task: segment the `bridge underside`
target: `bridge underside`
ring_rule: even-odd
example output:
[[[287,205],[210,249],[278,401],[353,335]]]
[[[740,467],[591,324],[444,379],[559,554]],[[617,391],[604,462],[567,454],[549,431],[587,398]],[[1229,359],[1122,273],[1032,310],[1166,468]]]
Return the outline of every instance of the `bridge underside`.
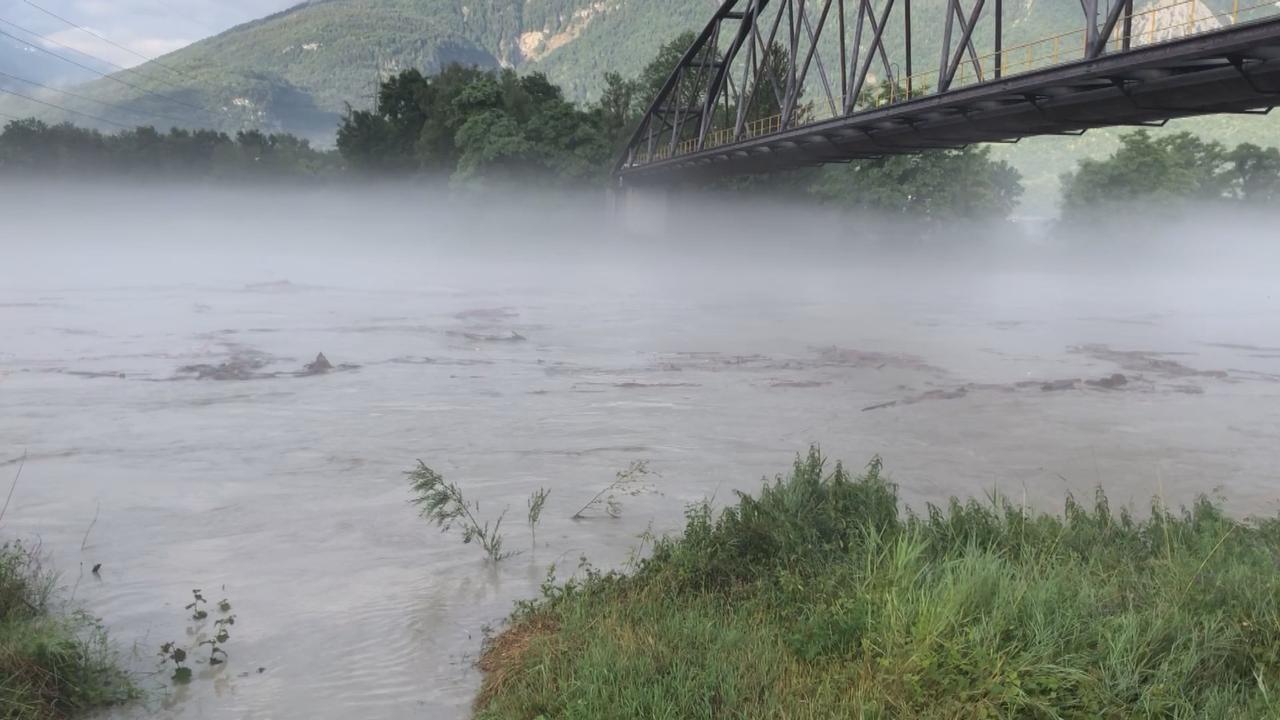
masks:
[[[1280,104],[1280,21],[1270,20],[1081,61],[987,82],[789,130],[640,165],[619,167],[618,175],[625,183],[668,182],[677,176],[692,179],[788,170],[808,166],[960,147],[974,143],[1015,141],[1024,137],[1081,133],[1091,128],[1159,125],[1170,119],[1222,113],[1263,113]]]

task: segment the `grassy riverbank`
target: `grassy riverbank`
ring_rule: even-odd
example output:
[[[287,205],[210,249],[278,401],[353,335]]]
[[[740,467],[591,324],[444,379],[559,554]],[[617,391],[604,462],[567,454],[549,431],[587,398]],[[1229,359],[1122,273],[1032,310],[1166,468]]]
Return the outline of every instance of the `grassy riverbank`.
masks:
[[[53,577],[42,569],[37,553],[19,544],[0,545],[0,718],[7,720],[50,720],[67,717],[90,708],[127,700],[134,692],[128,677],[115,666],[102,627],[91,617],[80,612],[60,613],[54,609],[55,585]]]
[[[486,678],[476,709],[477,718],[1089,718],[1280,718],[1280,520],[1238,523],[1205,500],[1178,514],[1158,507],[1143,520],[1110,509],[1101,495],[1088,508],[1069,501],[1062,517],[1031,514],[1004,501],[958,504],[917,517],[901,513],[895,489],[873,464],[862,478],[831,469],[814,452],[798,461],[792,473],[716,517],[704,508],[691,510],[683,537],[657,541],[652,557],[628,575],[597,575],[544,590],[544,599],[520,608],[506,631],[489,643],[480,663]]]

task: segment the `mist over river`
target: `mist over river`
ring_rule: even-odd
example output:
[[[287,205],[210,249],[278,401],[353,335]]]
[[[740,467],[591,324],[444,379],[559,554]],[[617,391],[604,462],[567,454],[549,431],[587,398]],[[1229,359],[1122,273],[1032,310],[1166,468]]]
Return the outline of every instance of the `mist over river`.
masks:
[[[486,626],[498,626],[517,600],[533,597],[552,563],[567,577],[585,555],[597,568],[621,567],[645,530],[675,531],[688,504],[712,497],[719,507],[786,467],[812,443],[857,467],[879,454],[909,506],[998,492],[1041,509],[1059,509],[1065,495],[1104,487],[1113,501],[1144,510],[1156,494],[1176,505],[1216,491],[1237,515],[1280,512],[1280,304],[1273,218],[1203,218],[1195,224],[1134,219],[1133,242],[1122,248],[1045,229],[945,227],[927,239],[887,222],[865,232],[853,217],[809,208],[715,206],[712,210],[670,209],[656,234],[622,231],[599,198],[482,197],[459,200],[433,189],[307,190],[9,186],[0,196],[0,478],[5,492],[24,452],[27,458],[0,536],[39,538],[76,601],[103,620],[150,696],[111,717],[240,718],[464,718],[480,678],[473,666]],[[503,529],[514,557],[499,564],[417,518],[403,474],[418,458],[459,484],[489,518],[510,507]],[[187,638],[191,589],[231,601],[237,618],[222,669],[196,665],[196,680],[175,691],[157,671],[160,644]],[[653,491],[621,499],[621,517],[569,518],[634,461],[648,461]],[[533,549],[524,520],[526,497],[540,486],[552,490]],[[323,375],[304,372],[320,351],[337,367]]]

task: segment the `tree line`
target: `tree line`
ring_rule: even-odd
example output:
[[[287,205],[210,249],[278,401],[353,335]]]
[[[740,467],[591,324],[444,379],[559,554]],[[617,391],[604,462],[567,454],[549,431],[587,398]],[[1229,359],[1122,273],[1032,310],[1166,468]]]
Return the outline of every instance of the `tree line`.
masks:
[[[1186,131],[1157,137],[1144,129],[1120,136],[1120,147],[1109,157],[1099,160],[1085,159],[1071,172],[1062,176],[1063,216],[1075,216],[1112,209],[1116,206],[1134,201],[1169,203],[1187,200],[1264,204],[1280,200],[1280,150],[1243,142],[1231,149],[1215,141],[1206,141]]]
[[[233,136],[208,130],[138,128],[114,134],[31,119],[10,122],[0,134],[0,174],[85,174],[184,175],[202,177],[445,177],[453,186],[482,188],[497,183],[537,182],[540,187],[600,187],[607,183],[613,162],[694,36],[687,32],[664,45],[635,78],[606,72],[600,97],[590,104],[575,104],[544,75],[452,65],[431,76],[410,69],[382,81],[372,110],[348,110],[338,127],[336,150],[321,150],[292,135],[243,131]],[[709,189],[813,198],[832,205],[919,218],[1008,217],[1024,192],[1019,173],[1005,161],[993,158],[987,145],[880,159],[771,175],[718,181]],[[1062,179],[1064,215],[1078,215],[1093,208],[1131,200],[1195,199],[1255,203],[1272,201],[1280,194],[1280,150],[1244,144],[1231,148],[1184,133],[1160,136],[1140,131],[1121,136],[1121,146],[1110,158],[1083,161]],[[777,114],[776,100],[765,92],[750,110],[752,118]],[[785,63],[785,51],[780,46],[764,54],[764,64]]]
[[[151,127],[142,127],[111,134],[66,123],[52,124],[31,118],[8,122],[0,136],[0,175],[86,177],[104,174],[144,177],[173,176],[212,178],[332,176],[340,171],[343,162],[335,153],[318,150],[307,141],[289,134],[265,134],[256,130],[242,131],[233,136],[210,130],[189,130],[177,128],[164,132]]]

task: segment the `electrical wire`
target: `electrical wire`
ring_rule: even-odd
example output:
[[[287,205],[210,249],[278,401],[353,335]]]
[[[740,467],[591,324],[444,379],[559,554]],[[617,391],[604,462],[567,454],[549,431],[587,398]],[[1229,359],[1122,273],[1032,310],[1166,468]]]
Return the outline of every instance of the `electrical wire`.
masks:
[[[217,120],[217,115],[205,108],[188,103],[147,89],[119,78],[112,74],[105,73],[25,40],[4,30],[0,29],[0,35],[6,36],[19,42],[37,51],[44,53],[116,83],[143,93],[209,115]],[[40,35],[0,17],[0,21],[18,29],[46,40]],[[87,53],[76,51],[89,57],[99,60],[115,67],[120,67]],[[63,47],[68,47],[54,41],[50,41]]]
[[[69,26],[77,29],[110,45],[177,75],[192,79],[185,74],[160,62],[154,58],[147,56],[72,21],[29,0],[23,0],[26,4],[47,15]]]
[[[18,24],[0,17],[0,22],[10,26],[20,31],[33,36],[44,42],[72,52],[77,55],[93,59],[120,72],[133,74],[144,80],[149,80],[161,83],[175,89],[182,90],[182,87],[161,77],[149,78],[143,75],[134,69],[128,68],[101,57],[59,41]],[[20,41],[38,50],[44,51],[48,49],[32,45],[31,41],[14,37]],[[86,68],[93,72],[98,72],[91,68]]]
[[[99,117],[91,114],[78,111],[34,98],[11,90],[0,88],[0,92],[12,95],[29,101],[65,112],[83,116],[106,124],[115,126],[124,129],[131,129],[129,126]]]
[[[185,124],[187,120],[160,113],[142,111],[130,108],[126,106],[108,102],[58,88],[0,71],[0,77],[5,77],[26,84],[71,97],[84,101],[95,103],[122,112],[142,117],[156,118]]]

